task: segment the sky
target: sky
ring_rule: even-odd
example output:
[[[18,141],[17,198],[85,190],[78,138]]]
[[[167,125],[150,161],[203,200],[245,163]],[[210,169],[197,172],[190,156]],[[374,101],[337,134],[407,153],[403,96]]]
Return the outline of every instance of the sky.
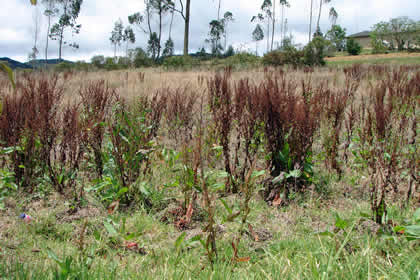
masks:
[[[84,0],[79,17],[77,21],[82,25],[80,33],[74,36],[70,33],[66,33],[65,40],[79,44],[80,48],[76,50],[67,47],[63,47],[63,58],[72,61],[82,60],[89,61],[95,55],[113,56],[114,50],[109,39],[115,22],[120,19],[128,26],[127,16],[143,10],[143,0]],[[28,61],[28,55],[34,45],[35,32],[34,23],[38,15],[39,26],[37,47],[40,51],[38,58],[44,58],[47,26],[47,19],[43,14],[45,7],[40,3],[36,7],[29,5],[29,0],[0,0],[2,2],[0,12],[0,57],[8,57],[23,62]],[[416,21],[420,20],[418,0],[331,0],[331,3],[323,6],[320,24],[321,30],[325,33],[331,25],[328,15],[330,7],[334,7],[338,13],[337,23],[346,29],[348,35],[370,29],[375,23],[397,17],[406,16]],[[251,36],[256,24],[250,22],[251,18],[258,13],[263,0],[221,0],[221,13],[228,11],[233,13],[234,21],[228,25],[228,45],[232,45],[239,51],[255,51],[255,45]],[[217,12],[218,0],[191,0],[190,45],[190,53],[205,47],[210,48],[204,43],[208,35],[210,21],[217,18]],[[288,22],[288,33],[292,34],[295,44],[306,44],[308,40],[308,33],[310,0],[289,0],[291,6],[284,11]],[[171,37],[175,43],[176,54],[182,52],[184,27],[182,18],[176,13]],[[129,48],[139,47],[146,48],[147,37],[139,28],[135,28],[137,40],[135,44],[129,46]],[[58,58],[58,41],[49,41],[48,58]],[[164,21],[163,42],[167,39],[170,19],[169,15]],[[314,0],[314,26],[318,14],[319,0]],[[279,40],[280,27],[278,23],[276,30],[275,41]],[[125,47],[121,46],[118,50],[118,55],[125,55]],[[263,52],[266,43],[260,43],[259,49]]]

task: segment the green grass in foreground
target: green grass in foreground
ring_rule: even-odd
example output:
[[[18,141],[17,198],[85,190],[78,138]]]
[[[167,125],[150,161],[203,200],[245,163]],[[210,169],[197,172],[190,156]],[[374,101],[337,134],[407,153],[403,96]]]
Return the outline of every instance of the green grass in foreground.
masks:
[[[270,232],[272,237],[267,240],[256,242],[244,234],[238,252],[239,257],[250,257],[250,261],[232,262],[233,252],[230,244],[236,234],[239,225],[235,223],[225,223],[225,230],[219,233],[217,246],[219,251],[218,260],[212,269],[199,242],[185,242],[179,247],[175,248],[175,240],[182,234],[171,225],[160,222],[161,213],[149,213],[141,210],[131,213],[108,215],[94,215],[79,220],[64,221],[59,214],[64,209],[51,207],[39,211],[35,221],[28,225],[6,216],[8,227],[2,229],[0,244],[0,279],[354,279],[409,279],[418,280],[420,276],[420,256],[419,243],[394,234],[374,234],[374,226],[362,217],[369,212],[368,204],[349,199],[341,199],[338,205],[331,201],[307,200],[282,209],[267,206],[264,201],[253,201],[250,221],[256,232],[260,230]],[[394,223],[403,224],[411,217],[413,211],[390,207],[389,217]],[[124,248],[127,236],[146,250],[146,256]],[[334,213],[338,213],[342,220],[343,230],[337,226]],[[84,223],[86,228],[81,250],[79,242]],[[187,230],[187,238],[201,227],[197,225],[196,230]],[[107,223],[114,224],[115,232],[106,228]],[[317,234],[326,231],[330,233]]]

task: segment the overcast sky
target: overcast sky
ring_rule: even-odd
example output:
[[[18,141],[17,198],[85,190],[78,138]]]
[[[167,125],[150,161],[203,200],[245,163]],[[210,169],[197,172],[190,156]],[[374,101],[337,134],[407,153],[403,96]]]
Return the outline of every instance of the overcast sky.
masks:
[[[74,36],[67,34],[65,40],[74,41],[80,45],[80,49],[74,50],[68,47],[63,47],[63,59],[89,61],[92,56],[102,54],[106,56],[113,56],[113,50],[109,38],[115,22],[121,17],[124,25],[128,24],[127,16],[143,10],[143,0],[84,0],[78,21],[82,26],[80,34]],[[37,12],[41,15],[39,37],[37,46],[40,51],[39,58],[43,58],[45,45],[47,20],[42,14],[45,8],[41,3],[36,7],[30,6],[28,0],[0,0],[2,2],[0,10],[0,57],[6,56],[21,61],[26,61],[34,43],[34,19]],[[368,30],[377,22],[400,16],[407,16],[415,20],[420,20],[418,0],[332,0],[329,5],[324,5],[321,20],[321,28],[324,34],[329,27],[328,11],[330,7],[334,7],[339,15],[337,23],[346,28],[348,34]],[[255,49],[250,36],[256,24],[250,22],[251,17],[259,12],[262,0],[222,0],[222,14],[226,11],[231,11],[235,19],[229,26],[228,44],[243,50]],[[209,29],[208,25],[211,20],[217,17],[217,0],[192,0],[191,7],[190,40],[190,51],[195,51],[204,46]],[[309,7],[311,0],[289,0],[291,5],[286,11],[286,17],[288,21],[288,31],[293,35],[295,43],[306,44],[308,39]],[[176,52],[180,53],[183,47],[183,32],[184,28],[182,18],[176,14],[172,36],[175,43]],[[136,28],[137,42],[132,47],[145,47],[146,41],[146,35]],[[50,41],[49,58],[58,58],[57,41]],[[163,42],[167,39],[170,17],[167,17]],[[125,54],[122,46],[119,50],[120,55]],[[320,0],[314,0],[317,8]],[[317,17],[318,11],[315,7],[314,13]],[[264,48],[264,44],[260,44],[260,50]]]

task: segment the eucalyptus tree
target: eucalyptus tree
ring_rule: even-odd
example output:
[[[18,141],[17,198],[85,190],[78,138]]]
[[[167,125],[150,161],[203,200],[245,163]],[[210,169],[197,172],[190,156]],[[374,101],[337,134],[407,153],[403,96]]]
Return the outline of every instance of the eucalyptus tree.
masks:
[[[224,29],[224,31],[223,35],[225,40],[224,43],[224,50],[226,50],[227,45],[227,41],[228,25],[229,23],[234,21],[233,15],[232,12],[228,11],[224,14],[222,21]]]
[[[251,22],[255,22],[264,23],[264,21],[267,25],[267,53],[270,49],[270,24],[273,18],[272,5],[273,7],[271,0],[264,0],[260,9],[261,9],[262,13],[258,13],[257,15],[252,17]]]
[[[33,26],[32,26],[34,33],[34,44],[31,51],[28,56],[29,60],[35,60],[37,57],[39,52],[37,44],[38,44],[38,40],[40,28],[40,12],[37,6],[33,12]]]
[[[51,20],[57,15],[59,11],[56,7],[57,0],[42,0],[42,2],[45,8],[44,12],[44,16],[47,17],[47,30],[46,34],[47,34],[46,38],[45,51],[45,62],[47,65],[48,58],[49,38],[51,26]]]
[[[172,8],[173,11],[178,13],[183,18],[184,22],[184,41],[183,52],[184,56],[188,56],[189,44],[189,36],[190,18],[191,0],[179,0],[179,3],[178,1],[180,7],[177,7],[174,1],[172,0],[168,0],[168,2],[172,2],[173,3]]]
[[[258,42],[263,40],[264,38],[264,32],[260,24],[257,24],[253,32],[252,33],[252,40],[256,42],[256,54],[258,57]]]
[[[117,45],[118,46],[120,46],[123,39],[123,31],[124,29],[123,24],[121,19],[120,19],[114,23],[114,27],[111,33],[111,37],[109,39],[114,47],[114,58],[116,58]]]
[[[210,44],[211,48],[211,53],[215,56],[220,55],[221,51],[223,48],[220,43],[221,38],[224,33],[224,26],[222,21],[220,20],[212,20],[209,24],[210,29],[209,34],[209,38],[205,41]]]
[[[142,31],[149,36],[148,45],[148,49],[150,49],[153,54],[153,57],[156,61],[160,56],[161,48],[162,30],[164,17],[166,16],[169,11],[173,10],[174,3],[170,0],[144,0],[145,5],[145,9],[143,13],[138,12],[127,17],[130,23],[139,27],[141,31]],[[158,18],[158,29],[156,32],[152,26],[153,22],[153,17],[156,15]]]
[[[320,1],[319,14],[318,12],[317,26],[316,31],[317,29],[317,33],[320,32],[320,21],[322,10],[322,8],[323,4],[327,4],[331,3],[331,0],[318,0]],[[338,15],[335,9],[332,7],[330,10],[329,14],[330,18],[333,23],[334,26],[337,19]]]
[[[336,25],[338,17],[338,14],[334,7],[331,7],[329,13],[329,18],[331,22],[332,27],[333,26]]]
[[[278,0],[280,1],[281,9],[282,9],[281,16],[281,44],[283,44],[283,41],[285,37],[286,32],[285,29],[286,29],[285,10],[286,7],[290,7],[290,4],[288,0]]]
[[[309,42],[311,42],[312,29],[312,25],[313,11],[313,0],[310,0],[310,14],[309,29],[309,35],[308,33],[309,38]],[[323,0],[319,0],[321,1]]]
[[[63,45],[67,45],[74,48],[79,48],[78,44],[74,43],[67,44],[69,43],[64,40],[64,33],[66,29],[70,29],[73,34],[78,34],[81,28],[81,24],[77,24],[77,19],[79,15],[83,1],[84,0],[57,0],[57,4],[59,11],[59,18],[58,22],[53,25],[50,31],[49,37],[53,40],[57,40],[59,44],[59,59],[63,58],[62,57],[62,51]]]
[[[131,26],[126,26],[124,30],[122,41],[126,43],[126,56],[128,59],[128,49],[129,43],[134,44],[136,40],[136,37],[134,32]]]

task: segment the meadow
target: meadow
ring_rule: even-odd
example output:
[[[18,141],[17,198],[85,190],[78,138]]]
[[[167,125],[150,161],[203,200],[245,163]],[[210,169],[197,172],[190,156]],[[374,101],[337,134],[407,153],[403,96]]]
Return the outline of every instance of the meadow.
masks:
[[[0,77],[0,278],[13,279],[420,279],[420,196],[418,187],[420,159],[419,133],[420,97],[420,66],[416,64],[351,64],[312,68],[269,68],[171,71],[159,69],[86,72],[67,71],[60,73],[46,72],[18,73],[15,90],[6,78]],[[32,218],[20,219],[20,213],[25,213]]]

